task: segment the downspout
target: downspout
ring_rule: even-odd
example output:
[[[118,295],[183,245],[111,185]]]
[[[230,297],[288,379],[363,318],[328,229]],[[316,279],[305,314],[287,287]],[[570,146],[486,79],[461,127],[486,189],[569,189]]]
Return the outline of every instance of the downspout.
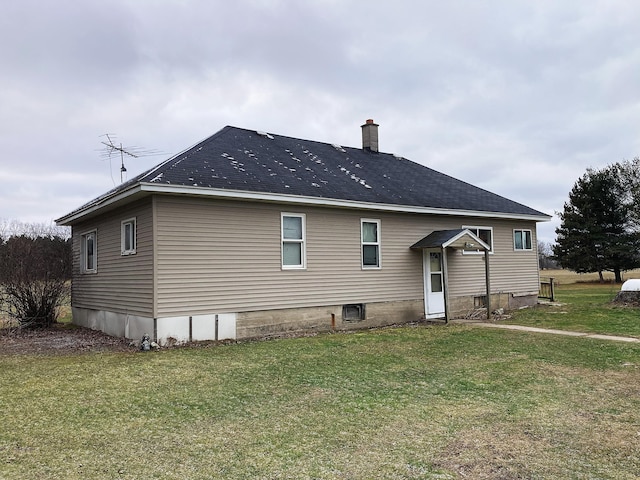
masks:
[[[490,294],[491,290],[490,283],[490,274],[489,255],[489,251],[485,249],[484,253],[485,263],[485,276],[486,284],[487,320],[491,320],[491,299]]]
[[[442,264],[443,286],[444,299],[445,317],[445,323],[449,324],[450,311],[449,307],[448,288],[448,278],[447,255],[447,251],[446,247],[442,247]]]
[[[157,331],[158,305],[158,246],[157,242],[158,238],[158,230],[157,195],[152,195],[151,199],[152,219],[152,241],[151,243],[152,253],[152,315],[154,328],[153,337],[153,341],[158,342]]]

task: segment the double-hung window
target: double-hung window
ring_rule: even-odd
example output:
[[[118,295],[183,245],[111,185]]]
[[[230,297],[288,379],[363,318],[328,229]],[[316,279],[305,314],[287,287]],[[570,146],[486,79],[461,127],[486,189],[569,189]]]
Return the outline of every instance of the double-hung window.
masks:
[[[132,218],[121,222],[121,255],[132,255],[136,253],[136,219]]]
[[[97,273],[97,231],[94,230],[86,233],[81,236],[81,267],[83,273]]]
[[[362,269],[381,268],[380,248],[381,244],[380,239],[380,220],[361,219],[361,235]]]
[[[462,228],[470,230],[474,234],[481,240],[490,247],[489,252],[492,253],[493,251],[493,228],[484,226],[462,226]],[[482,250],[478,249],[479,250],[464,250],[463,253],[482,253]]]
[[[306,228],[305,223],[305,214],[282,213],[281,218],[281,237],[282,251],[281,256],[283,269],[302,269],[306,268],[306,263],[305,232]]]
[[[514,250],[519,251],[532,250],[532,234],[531,230],[525,229],[514,229]]]

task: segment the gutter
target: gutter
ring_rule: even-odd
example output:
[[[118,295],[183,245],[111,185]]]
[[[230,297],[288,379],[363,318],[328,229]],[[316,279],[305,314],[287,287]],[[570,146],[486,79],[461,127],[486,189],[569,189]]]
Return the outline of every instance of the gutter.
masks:
[[[344,208],[402,213],[432,214],[441,215],[524,220],[540,222],[550,221],[552,217],[544,214],[535,215],[499,212],[451,209],[391,204],[384,204],[286,194],[220,189],[205,187],[179,186],[167,184],[144,183],[140,182],[126,189],[92,202],[77,210],[55,220],[56,224],[63,226],[69,226],[86,216],[95,213],[104,208],[123,201],[136,194],[170,194],[225,199],[248,200],[277,203]]]

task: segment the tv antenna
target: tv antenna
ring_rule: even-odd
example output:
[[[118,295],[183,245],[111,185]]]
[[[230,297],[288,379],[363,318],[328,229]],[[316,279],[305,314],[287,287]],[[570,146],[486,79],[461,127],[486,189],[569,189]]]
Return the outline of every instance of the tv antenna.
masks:
[[[127,170],[124,163],[125,156],[135,158],[147,156],[161,155],[162,152],[155,150],[146,150],[136,146],[124,147],[121,142],[118,142],[115,134],[106,134],[100,136],[102,137],[106,137],[106,141],[100,141],[106,147],[101,152],[102,159],[109,159],[111,168],[111,160],[114,155],[119,155],[121,160],[120,175],[120,181],[123,182]],[[115,186],[115,181],[113,178],[113,172],[111,171],[112,180]]]

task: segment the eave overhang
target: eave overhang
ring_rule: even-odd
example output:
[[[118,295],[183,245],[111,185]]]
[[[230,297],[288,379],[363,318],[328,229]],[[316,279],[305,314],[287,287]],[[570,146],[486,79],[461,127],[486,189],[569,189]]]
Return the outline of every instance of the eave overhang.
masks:
[[[229,199],[289,204],[331,207],[402,213],[432,214],[439,215],[525,220],[538,222],[549,221],[551,216],[486,211],[464,210],[404,205],[363,202],[347,200],[284,194],[263,192],[255,192],[204,187],[171,185],[142,182],[94,201],[77,210],[55,220],[58,225],[69,226],[86,218],[92,217],[104,210],[109,210],[143,197],[154,194],[180,195],[224,199]]]

